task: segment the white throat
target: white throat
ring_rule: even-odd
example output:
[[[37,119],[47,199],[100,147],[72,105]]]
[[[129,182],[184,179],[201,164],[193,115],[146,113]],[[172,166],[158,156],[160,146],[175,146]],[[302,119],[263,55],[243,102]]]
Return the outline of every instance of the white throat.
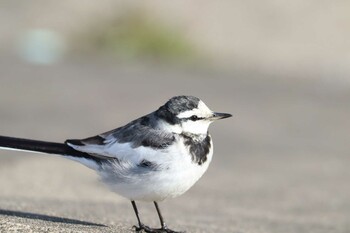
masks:
[[[182,127],[181,127],[183,132],[193,134],[199,135],[202,134],[207,134],[209,126],[211,122],[211,121],[200,120],[198,121],[190,121],[190,120],[182,123]]]

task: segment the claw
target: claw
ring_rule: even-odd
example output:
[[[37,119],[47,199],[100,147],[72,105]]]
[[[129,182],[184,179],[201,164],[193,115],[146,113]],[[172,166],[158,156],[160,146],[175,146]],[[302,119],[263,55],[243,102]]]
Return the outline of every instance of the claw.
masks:
[[[184,232],[180,232],[174,231],[170,229],[165,226],[164,226],[161,228],[151,228],[147,226],[142,224],[143,225],[139,226],[134,225],[132,228],[137,232],[141,232],[143,231],[147,233],[186,233]]]
[[[170,229],[166,228],[162,228],[163,232],[170,233],[187,233],[184,231],[174,231]]]

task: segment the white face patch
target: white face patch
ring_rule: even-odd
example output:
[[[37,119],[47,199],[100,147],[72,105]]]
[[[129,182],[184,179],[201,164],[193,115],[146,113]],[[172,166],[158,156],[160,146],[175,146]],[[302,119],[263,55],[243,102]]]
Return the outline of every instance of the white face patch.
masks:
[[[184,132],[194,134],[206,134],[208,130],[208,128],[211,122],[210,120],[204,120],[206,119],[194,121],[189,119],[181,123],[182,131]],[[182,119],[189,118],[194,115],[195,115],[200,118],[207,118],[209,117],[213,114],[211,110],[206,106],[204,102],[200,101],[199,100],[198,106],[197,108],[183,112],[177,115],[178,118]]]
[[[183,132],[187,133],[196,134],[207,134],[210,123],[212,123],[211,121],[207,120],[203,120],[193,121],[189,120],[187,121],[182,123],[182,128]]]
[[[182,118],[188,118],[194,115],[196,115],[198,117],[204,117],[202,118],[208,117],[212,115],[212,111],[206,106],[204,102],[200,101],[199,100],[198,107],[194,109],[179,113],[177,116],[177,117],[181,119]]]

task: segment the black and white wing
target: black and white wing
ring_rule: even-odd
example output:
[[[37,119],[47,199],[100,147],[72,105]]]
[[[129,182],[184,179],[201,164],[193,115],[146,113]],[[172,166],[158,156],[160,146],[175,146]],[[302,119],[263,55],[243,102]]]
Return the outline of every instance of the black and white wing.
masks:
[[[176,137],[171,133],[166,133],[158,129],[154,128],[150,122],[149,116],[144,116],[122,127],[88,138],[79,140],[75,139],[66,141],[66,144],[76,150],[90,154],[99,157],[123,159],[134,160],[134,159],[138,160],[143,156],[147,156],[147,153],[144,153],[145,151],[150,152],[148,149],[141,151],[141,150],[146,148],[153,149],[152,151],[156,152],[164,149],[174,143]]]

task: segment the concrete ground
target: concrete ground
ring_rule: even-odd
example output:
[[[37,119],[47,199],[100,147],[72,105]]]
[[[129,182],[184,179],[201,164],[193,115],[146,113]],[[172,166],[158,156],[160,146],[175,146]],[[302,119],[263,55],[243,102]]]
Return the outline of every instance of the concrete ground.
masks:
[[[189,94],[201,97],[213,110],[233,113],[234,117],[211,125],[211,131],[215,146],[214,159],[207,173],[191,190],[181,197],[160,204],[168,225],[172,228],[189,232],[280,233],[296,232],[341,233],[350,232],[350,174],[349,163],[350,95],[349,86],[339,85],[330,80],[306,79],[302,77],[286,77],[246,71],[231,73],[223,73],[204,68],[197,70],[176,67],[168,68],[155,64],[136,66],[103,62],[73,60],[62,64],[44,67],[27,65],[15,59],[0,58],[0,135],[14,136],[61,142],[68,138],[81,138],[97,134],[124,124],[133,119],[154,110],[172,96],[180,94]],[[109,191],[99,180],[94,172],[74,162],[59,157],[0,150],[0,232],[129,232],[136,221],[130,202]],[[158,222],[152,203],[139,203],[142,221],[156,227]]]

